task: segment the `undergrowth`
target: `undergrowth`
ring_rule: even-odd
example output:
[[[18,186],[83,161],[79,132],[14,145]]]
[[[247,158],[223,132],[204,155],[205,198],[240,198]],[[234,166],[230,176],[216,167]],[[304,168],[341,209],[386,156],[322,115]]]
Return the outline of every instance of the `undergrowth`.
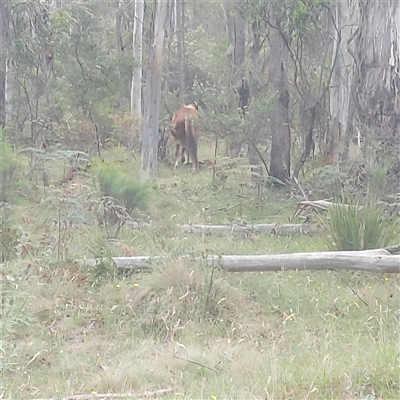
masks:
[[[400,219],[394,214],[387,214],[376,198],[367,198],[357,203],[348,196],[343,196],[341,201],[337,201],[334,206],[330,208],[326,219],[322,219],[324,226],[324,236],[329,247],[334,250],[363,250],[383,248],[398,242],[400,238]]]
[[[72,197],[75,203],[63,208],[63,201],[19,206],[14,222],[23,228],[24,235],[19,238],[19,250],[13,260],[1,265],[2,288],[1,397],[17,399],[70,396],[78,394],[123,393],[142,398],[146,393],[169,389],[165,399],[284,399],[395,399],[400,389],[398,382],[399,279],[396,275],[325,271],[302,271],[263,273],[230,273],[207,266],[201,259],[211,254],[268,254],[326,250],[328,246],[323,237],[302,235],[281,236],[255,233],[231,235],[197,235],[183,232],[178,225],[188,223],[224,223],[287,222],[293,213],[295,201],[286,195],[265,191],[263,196],[254,188],[236,180],[232,172],[224,182],[213,179],[213,171],[205,168],[196,176],[182,166],[176,172],[161,167],[157,185],[145,199],[148,209],[138,213],[119,228],[117,235],[107,235],[103,228],[104,221],[98,217],[98,199],[104,195],[87,181],[77,180],[47,190],[47,197]],[[131,272],[116,270],[111,257],[123,255],[163,256],[151,270]],[[137,170],[137,163],[125,159],[117,189],[129,170]],[[92,268],[75,261],[86,257],[103,259]],[[121,173],[115,170],[104,180],[110,188]],[[110,233],[121,222],[108,220]],[[364,233],[364,243],[373,241]],[[78,210],[80,219],[73,217]]]

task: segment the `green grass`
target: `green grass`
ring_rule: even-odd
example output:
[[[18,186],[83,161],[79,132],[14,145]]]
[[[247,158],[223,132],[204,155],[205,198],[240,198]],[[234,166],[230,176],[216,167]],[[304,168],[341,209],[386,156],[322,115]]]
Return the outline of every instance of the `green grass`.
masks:
[[[399,227],[400,220],[396,215],[386,216],[383,207],[378,204],[378,199],[372,198],[363,199],[362,204],[355,204],[353,200],[347,196],[342,196],[341,201],[337,202],[332,208],[328,210],[326,218],[321,218],[324,228],[324,235],[328,244],[331,249],[340,251],[377,249],[396,244],[400,240]]]
[[[16,221],[24,230],[17,258],[2,265],[2,333],[1,357],[2,367],[1,397],[16,399],[55,397],[88,393],[141,393],[167,388],[174,389],[168,399],[286,399],[396,399],[399,392],[399,277],[395,275],[324,271],[256,273],[229,273],[177,258],[181,254],[265,254],[328,250],[322,237],[297,235],[278,237],[266,234],[224,236],[181,233],[177,223],[286,222],[293,213],[295,202],[269,192],[262,202],[255,189],[241,188],[231,176],[223,185],[213,183],[211,169],[194,176],[182,166],[176,173],[162,166],[147,209],[140,219],[150,225],[141,229],[124,226],[117,240],[107,240],[96,219],[94,201],[99,194],[84,179],[62,187],[60,196],[72,196],[80,206],[62,214],[61,223],[57,214],[45,213],[34,200],[19,208]],[[121,255],[125,252],[140,255],[163,255],[166,261],[151,272],[128,275],[116,272],[108,266],[98,271],[75,265],[71,260],[96,255]]]

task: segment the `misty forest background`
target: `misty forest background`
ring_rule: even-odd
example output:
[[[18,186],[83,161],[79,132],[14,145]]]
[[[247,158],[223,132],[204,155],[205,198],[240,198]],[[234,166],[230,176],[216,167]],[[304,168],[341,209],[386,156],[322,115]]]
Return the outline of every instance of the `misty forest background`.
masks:
[[[399,178],[399,105],[398,6],[397,2],[345,2],[313,1],[268,2],[260,1],[166,2],[116,1],[112,2],[56,1],[1,2],[1,82],[0,114],[6,140],[30,157],[30,171],[36,170],[40,153],[52,149],[77,150],[101,157],[104,147],[123,145],[137,157],[141,152],[141,133],[145,142],[149,136],[151,145],[142,147],[142,153],[152,152],[172,115],[181,104],[197,102],[202,112],[202,147],[223,146],[226,157],[248,157],[249,164],[261,166],[258,177],[269,175],[284,184],[311,166],[334,192],[337,188],[331,185],[343,173],[356,180],[355,186],[366,186],[369,178],[380,181],[385,190],[394,191]],[[158,65],[162,65],[162,82],[154,81]],[[142,163],[142,168],[156,169],[156,162]],[[156,122],[141,124],[151,115]],[[148,50],[161,47],[157,54]],[[154,97],[162,100],[150,104]]]

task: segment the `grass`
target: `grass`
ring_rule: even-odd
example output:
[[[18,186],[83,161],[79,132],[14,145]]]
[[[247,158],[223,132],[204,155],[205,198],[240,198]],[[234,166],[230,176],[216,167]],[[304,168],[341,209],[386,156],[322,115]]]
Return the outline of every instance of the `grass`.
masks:
[[[254,189],[243,189],[231,178],[222,185],[211,181],[211,171],[207,170],[195,176],[181,167],[174,176],[170,169],[162,167],[147,212],[142,214],[142,221],[151,224],[141,229],[123,228],[117,240],[107,240],[95,217],[95,191],[83,178],[63,187],[60,196],[72,196],[81,207],[63,215],[60,223],[58,215],[40,212],[40,205],[33,200],[20,206],[16,223],[24,228],[18,255],[14,260],[2,265],[2,291],[3,295],[1,360],[2,364],[1,398],[21,399],[54,397],[88,393],[141,393],[166,388],[174,389],[169,399],[396,399],[399,391],[399,277],[395,275],[323,271],[234,274],[208,268],[200,263],[184,262],[177,257],[181,254],[261,254],[328,250],[323,238],[316,236],[296,236],[278,237],[267,234],[224,236],[183,234],[176,226],[183,223],[286,222],[294,209],[294,202],[271,192],[262,202]],[[166,262],[149,273],[121,274],[106,266],[96,274],[93,269],[77,266],[71,260],[100,254],[121,255],[125,252],[138,255],[164,255]]]
[[[400,219],[396,216],[386,216],[383,208],[378,204],[378,200],[373,198],[367,199],[362,202],[362,205],[354,203],[351,199],[344,196],[342,202],[338,202],[335,206],[328,210],[326,218],[320,218],[325,228],[324,233],[328,246],[335,250],[363,250],[384,248],[389,245],[393,245],[399,241],[399,225]],[[347,205],[344,208],[343,204]]]

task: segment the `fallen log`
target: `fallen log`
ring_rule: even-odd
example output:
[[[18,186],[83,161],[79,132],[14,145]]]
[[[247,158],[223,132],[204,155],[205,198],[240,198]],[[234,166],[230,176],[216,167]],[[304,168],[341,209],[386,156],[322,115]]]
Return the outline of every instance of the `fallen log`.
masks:
[[[293,216],[292,215],[291,221],[293,221],[297,216],[302,215],[303,212],[307,210],[313,210],[317,212],[326,211],[330,208],[337,207],[347,210],[351,207],[347,204],[335,203],[325,200],[315,200],[313,201],[307,200],[305,201],[299,202],[297,206]],[[358,206],[357,209],[362,211],[362,206]]]
[[[280,234],[292,234],[296,233],[301,234],[307,234],[317,232],[317,226],[309,224],[266,224],[244,225],[213,225],[191,224],[186,225],[179,225],[183,232],[195,233],[214,234],[218,233],[223,234],[246,233],[258,232]]]
[[[381,273],[400,273],[400,255],[391,255],[386,249],[378,249],[376,250],[354,251],[320,252],[318,253],[300,253],[268,255],[211,255],[205,258],[199,257],[192,258],[188,256],[181,256],[194,261],[202,261],[230,272],[272,271],[295,270],[344,270],[363,271]],[[139,256],[137,257],[114,257],[112,259],[118,269],[133,271],[151,269],[153,265],[163,263],[168,258],[164,257],[157,257]],[[78,260],[81,265],[95,266],[100,261],[97,259]]]

